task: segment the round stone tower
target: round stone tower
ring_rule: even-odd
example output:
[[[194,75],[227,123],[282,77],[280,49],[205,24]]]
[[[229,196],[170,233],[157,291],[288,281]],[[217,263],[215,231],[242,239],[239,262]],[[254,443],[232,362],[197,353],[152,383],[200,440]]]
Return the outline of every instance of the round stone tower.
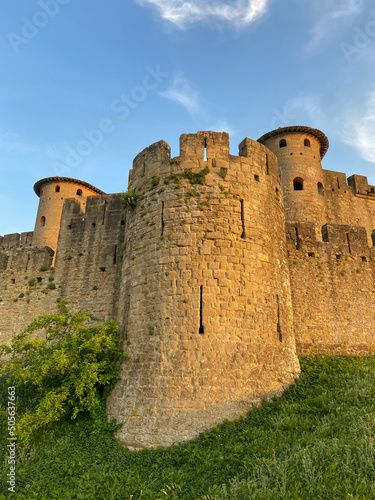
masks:
[[[258,142],[246,139],[240,144],[240,156],[229,155],[229,138],[227,133],[200,132],[180,136],[180,156],[170,159],[170,147],[164,140],[151,146],[135,157],[132,174],[132,186],[139,195],[135,209],[127,214],[126,220],[119,319],[123,327],[124,349],[130,358],[122,366],[121,378],[107,400],[108,414],[124,424],[117,436],[129,446],[137,447],[167,445],[187,440],[227,419],[232,419],[244,414],[263,397],[280,393],[299,373],[292,323],[292,310],[287,258],[281,181],[276,156]]]
[[[47,246],[51,248],[56,252],[60,226],[61,217],[64,203],[67,198],[73,198],[80,202],[82,210],[84,213],[87,196],[105,194],[100,190],[93,186],[85,182],[76,179],[64,177],[52,177],[39,180],[34,186],[34,191],[40,198],[33,238],[33,246]]]
[[[328,149],[329,145],[327,137],[319,130],[303,126],[291,126],[274,130],[262,136],[258,141],[266,146],[277,156],[281,173],[286,213],[286,218],[291,221],[311,222],[315,223],[317,238],[321,239],[321,227],[327,223],[327,210],[323,172],[321,161]]]

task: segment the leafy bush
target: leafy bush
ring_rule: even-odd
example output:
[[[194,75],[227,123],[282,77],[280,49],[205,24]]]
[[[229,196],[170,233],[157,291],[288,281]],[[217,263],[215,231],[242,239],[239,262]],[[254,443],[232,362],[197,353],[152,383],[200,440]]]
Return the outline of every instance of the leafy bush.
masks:
[[[158,186],[160,182],[160,177],[158,176],[156,176],[152,178],[151,183],[151,189],[155,189]]]
[[[65,415],[75,419],[80,412],[86,411],[95,413],[102,403],[104,396],[114,385],[119,378],[119,363],[115,363],[115,358],[119,360],[127,358],[119,347],[118,323],[112,319],[105,323],[86,311],[80,311],[75,314],[70,313],[67,307],[67,301],[62,300],[58,306],[58,313],[39,316],[21,333],[12,338],[11,347],[4,345],[0,346],[0,355],[9,355],[8,361],[0,368],[0,375],[5,375],[11,386],[28,388],[33,395],[29,403],[18,416],[16,429],[17,435],[20,439],[27,442],[32,432],[50,423],[58,421]]]
[[[133,211],[135,209],[137,201],[139,196],[136,192],[134,188],[131,186],[129,186],[128,191],[124,193],[122,193],[121,198],[121,200],[125,208],[125,213],[129,213]]]
[[[219,176],[224,180],[226,178],[228,171],[228,169],[224,167],[220,168]]]

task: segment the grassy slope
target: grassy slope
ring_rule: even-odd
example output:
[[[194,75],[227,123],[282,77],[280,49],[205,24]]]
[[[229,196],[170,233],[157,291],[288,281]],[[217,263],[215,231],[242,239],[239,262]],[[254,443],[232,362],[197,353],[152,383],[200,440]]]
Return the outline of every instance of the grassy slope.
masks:
[[[59,500],[82,499],[108,500],[185,499],[189,500],[258,499],[375,499],[375,358],[318,357],[302,358],[303,376],[283,396],[250,412],[248,417],[235,422],[228,422],[188,444],[173,447],[168,450],[145,450],[139,453],[127,451],[118,444],[109,429],[93,436],[89,417],[82,417],[73,423],[66,422],[43,431],[30,447],[19,446],[17,482],[19,493],[10,497],[17,499]],[[3,454],[0,458],[1,470],[0,499],[5,499],[4,478],[7,470]],[[0,435],[6,434],[3,426]]]

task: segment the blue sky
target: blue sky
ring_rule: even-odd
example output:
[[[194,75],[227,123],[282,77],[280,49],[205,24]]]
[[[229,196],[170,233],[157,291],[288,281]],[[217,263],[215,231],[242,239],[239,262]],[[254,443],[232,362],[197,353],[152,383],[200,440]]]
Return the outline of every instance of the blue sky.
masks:
[[[312,0],[305,2],[294,0],[107,0],[19,0],[3,3],[0,24],[0,57],[2,64],[0,89],[0,234],[33,230],[38,200],[31,187],[40,178],[58,175],[73,177],[89,182],[108,193],[126,190],[129,169],[135,156],[153,142],[164,139],[171,145],[173,157],[178,155],[179,134],[207,130],[226,131],[230,133],[232,155],[238,153],[238,145],[245,136],[256,139],[264,133],[277,127],[298,124],[319,128],[329,137],[331,146],[322,166],[327,169],[368,176],[370,185],[375,183],[375,7],[371,0]]]

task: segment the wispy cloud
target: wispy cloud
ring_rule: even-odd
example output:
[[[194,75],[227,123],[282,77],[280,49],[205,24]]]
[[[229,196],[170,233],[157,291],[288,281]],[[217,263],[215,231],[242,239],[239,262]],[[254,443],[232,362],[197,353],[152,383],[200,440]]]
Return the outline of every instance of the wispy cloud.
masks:
[[[233,127],[227,120],[223,119],[219,119],[218,121],[213,122],[209,122],[208,130],[211,130],[217,132],[227,132],[230,136],[234,136],[238,134],[239,130]]]
[[[23,154],[33,153],[41,151],[41,148],[36,144],[31,143],[23,139],[20,134],[14,133],[0,133],[0,151],[8,153],[13,152]]]
[[[345,143],[355,148],[363,159],[372,163],[375,163],[375,143],[374,139],[375,135],[375,89],[370,94],[366,105],[366,109],[363,116],[355,117],[352,116],[347,118],[346,123],[342,131],[342,138]]]
[[[310,32],[311,37],[309,42],[306,47],[307,52],[313,50],[319,47],[323,41],[331,41],[338,38],[341,34],[340,28],[344,29],[349,21],[350,23],[353,17],[357,15],[362,11],[364,4],[364,0],[334,0],[332,3],[331,9],[327,14],[323,16]],[[323,5],[327,5],[326,0]]]
[[[293,120],[303,124],[308,124],[314,127],[324,127],[327,118],[322,105],[320,96],[316,94],[303,92],[295,97],[287,101],[284,108],[285,115],[295,118]]]
[[[174,75],[171,86],[165,91],[159,93],[160,96],[164,98],[172,101],[182,106],[189,114],[192,118],[196,118],[203,113],[203,110],[200,97],[199,92],[193,89],[184,75],[180,72]]]
[[[175,24],[182,29],[194,23],[204,21],[216,21],[226,22],[236,27],[245,27],[256,21],[266,13],[271,0],[238,0],[225,2],[213,0],[135,0],[141,5],[158,7],[161,17]]]

